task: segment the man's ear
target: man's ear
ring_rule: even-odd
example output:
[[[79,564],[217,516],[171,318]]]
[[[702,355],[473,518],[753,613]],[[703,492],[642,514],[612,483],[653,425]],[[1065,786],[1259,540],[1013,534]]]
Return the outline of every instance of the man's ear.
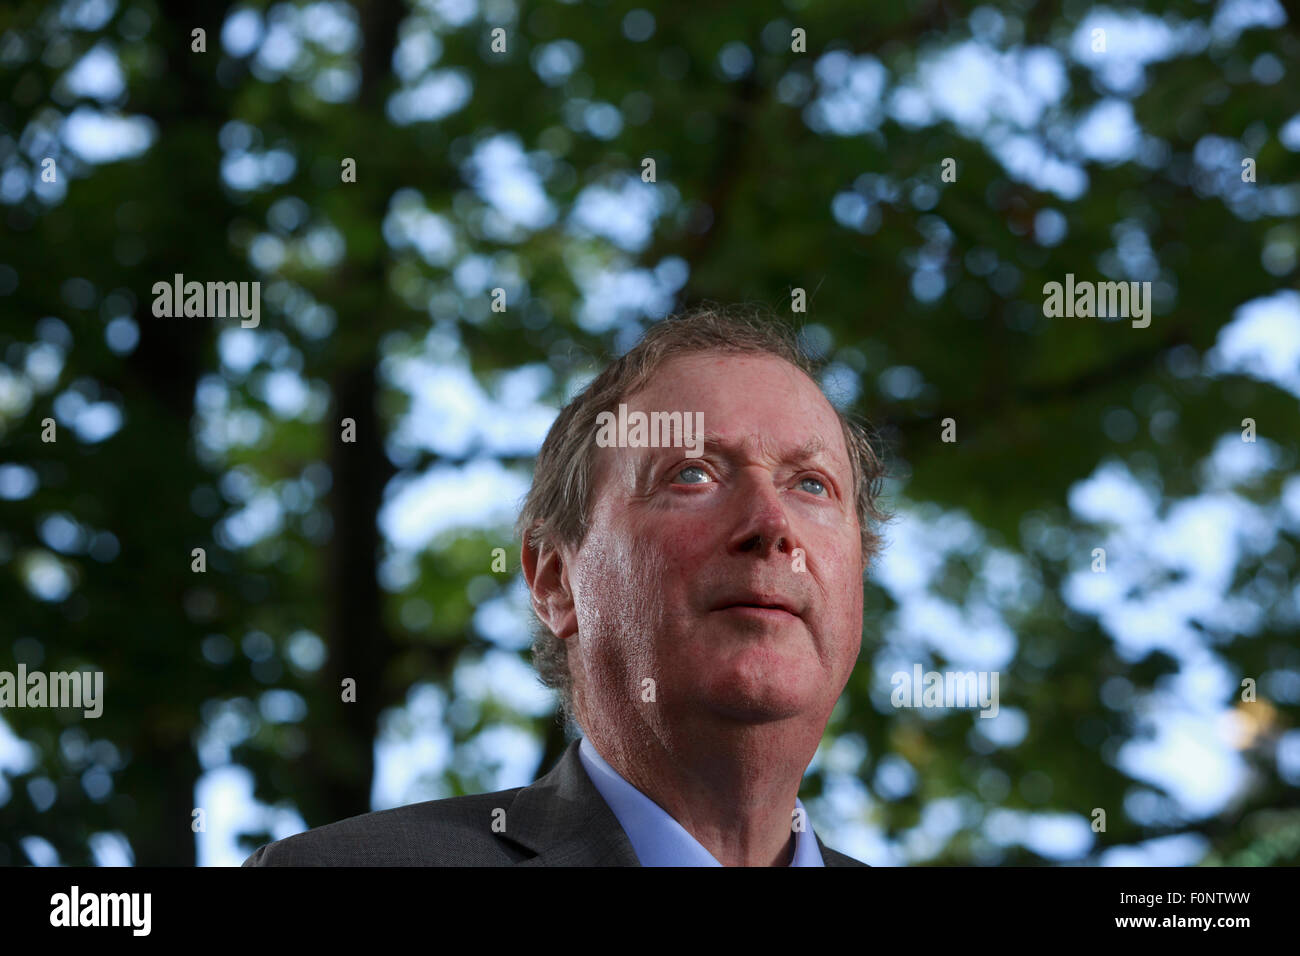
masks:
[[[529,531],[525,536],[521,554],[522,569],[530,592],[532,606],[541,621],[560,639],[566,639],[577,631],[576,610],[570,585],[568,568],[559,550],[548,542],[535,540],[533,532]]]

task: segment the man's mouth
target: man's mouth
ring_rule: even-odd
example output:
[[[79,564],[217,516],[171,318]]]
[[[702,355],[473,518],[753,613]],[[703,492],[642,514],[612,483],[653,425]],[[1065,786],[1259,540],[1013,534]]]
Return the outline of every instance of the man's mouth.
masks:
[[[800,617],[799,607],[793,602],[780,596],[756,595],[744,595],[725,599],[716,606],[713,611],[746,614],[763,618],[778,619],[788,617]]]

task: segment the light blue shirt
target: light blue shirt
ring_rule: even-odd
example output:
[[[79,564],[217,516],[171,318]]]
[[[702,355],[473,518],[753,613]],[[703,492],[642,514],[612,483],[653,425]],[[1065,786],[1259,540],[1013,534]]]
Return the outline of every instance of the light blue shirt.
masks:
[[[628,837],[642,866],[722,866],[720,862],[666,811],[628,782],[602,758],[588,738],[583,737],[579,749],[580,760],[596,788],[609,806]],[[796,799],[796,807],[805,823],[803,828],[795,831],[796,843],[790,867],[823,867],[824,862],[801,801]]]

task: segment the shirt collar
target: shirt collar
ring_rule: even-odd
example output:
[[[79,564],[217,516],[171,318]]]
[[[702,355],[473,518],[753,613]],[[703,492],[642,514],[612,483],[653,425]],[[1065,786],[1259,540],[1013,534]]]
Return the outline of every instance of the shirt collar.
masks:
[[[721,866],[720,862],[660,806],[628,782],[603,759],[588,738],[584,737],[579,746],[579,757],[592,782],[618,819],[643,866]],[[795,849],[790,866],[825,866],[802,803],[797,798],[795,806],[806,826],[795,831]]]

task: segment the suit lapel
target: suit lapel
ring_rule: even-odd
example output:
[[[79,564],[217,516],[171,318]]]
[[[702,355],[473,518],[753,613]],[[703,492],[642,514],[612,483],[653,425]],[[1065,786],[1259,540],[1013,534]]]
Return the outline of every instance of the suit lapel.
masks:
[[[578,753],[579,741],[572,741],[554,768],[533,784],[518,791],[507,811],[505,832],[499,835],[537,854],[515,865],[538,866],[641,866],[640,861],[619,822],[586,773]],[[862,862],[826,847],[814,832],[824,865],[828,867],[867,866]]]
[[[866,867],[870,865],[826,847],[814,831],[817,842],[825,867]]]
[[[533,784],[519,791],[507,811],[504,837],[535,853],[535,857],[521,861],[518,865],[545,866],[640,866],[639,861],[622,827],[582,767],[578,751],[579,741],[572,741],[553,769]]]

